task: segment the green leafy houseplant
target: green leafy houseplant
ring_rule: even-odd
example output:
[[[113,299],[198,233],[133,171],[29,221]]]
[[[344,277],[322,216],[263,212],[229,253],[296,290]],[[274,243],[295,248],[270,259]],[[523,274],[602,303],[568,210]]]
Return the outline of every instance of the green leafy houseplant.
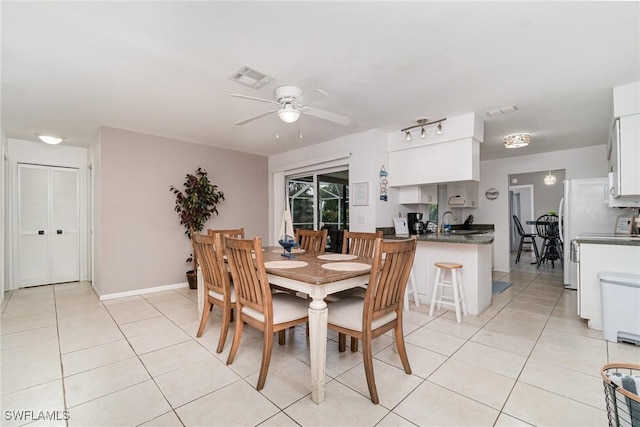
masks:
[[[201,231],[213,213],[218,214],[217,206],[224,198],[223,192],[218,190],[218,187],[210,182],[208,178],[208,173],[199,166],[193,174],[187,174],[182,191],[171,185],[170,191],[174,193],[176,197],[175,209],[180,219],[180,224],[185,227],[185,234],[192,242],[192,253],[186,262],[193,264],[193,270],[187,273],[188,278],[190,273],[194,276],[197,266],[197,261],[193,244],[193,236]],[[190,283],[191,288],[195,286]]]

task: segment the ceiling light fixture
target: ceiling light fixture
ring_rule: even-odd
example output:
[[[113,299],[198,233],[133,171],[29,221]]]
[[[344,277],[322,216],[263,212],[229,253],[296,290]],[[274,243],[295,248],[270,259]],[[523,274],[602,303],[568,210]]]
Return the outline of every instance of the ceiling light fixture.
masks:
[[[508,135],[504,137],[504,148],[517,148],[524,147],[529,145],[531,141],[531,135],[527,133],[519,133],[515,134]]]
[[[442,127],[441,123],[447,119],[445,118],[437,120],[431,121],[427,119],[418,119],[417,122],[418,124],[400,130],[405,133],[405,139],[409,142],[412,138],[410,131],[412,129],[420,127],[421,129],[420,135],[422,138],[426,138],[426,131],[425,127],[428,126],[438,124],[438,134],[442,134]]]
[[[51,136],[44,135],[40,135],[36,134],[41,141],[48,144],[54,145],[58,144],[63,141],[63,138]]]
[[[295,108],[292,104],[286,102],[281,109],[277,111],[279,118],[286,123],[292,123],[296,122],[299,118],[301,114],[299,110]]]
[[[545,176],[543,181],[545,185],[554,185],[556,182],[556,176],[551,174],[550,170],[548,174],[548,175]]]

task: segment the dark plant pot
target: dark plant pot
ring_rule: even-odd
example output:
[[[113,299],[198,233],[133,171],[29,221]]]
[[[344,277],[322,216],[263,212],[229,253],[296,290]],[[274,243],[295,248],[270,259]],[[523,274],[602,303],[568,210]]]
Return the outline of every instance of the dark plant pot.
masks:
[[[189,271],[186,273],[190,289],[197,289],[197,273],[196,273],[193,271]]]

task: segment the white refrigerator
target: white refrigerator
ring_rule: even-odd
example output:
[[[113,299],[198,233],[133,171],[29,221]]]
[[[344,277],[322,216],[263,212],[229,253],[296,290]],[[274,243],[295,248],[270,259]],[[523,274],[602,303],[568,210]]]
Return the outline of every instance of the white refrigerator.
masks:
[[[588,233],[614,233],[617,219],[622,212],[618,209],[609,207],[608,200],[609,183],[608,178],[583,179],[569,179],[564,181],[564,195],[559,207],[560,229],[563,242],[564,264],[564,285],[572,289],[577,289],[577,264],[572,262],[571,243],[579,234]]]

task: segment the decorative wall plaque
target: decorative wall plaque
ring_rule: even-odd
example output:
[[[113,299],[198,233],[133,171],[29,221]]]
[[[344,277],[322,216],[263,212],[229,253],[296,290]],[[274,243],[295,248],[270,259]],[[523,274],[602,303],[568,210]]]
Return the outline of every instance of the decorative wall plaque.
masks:
[[[494,200],[498,198],[499,194],[498,190],[497,190],[494,188],[489,188],[485,193],[485,197],[489,200]]]

